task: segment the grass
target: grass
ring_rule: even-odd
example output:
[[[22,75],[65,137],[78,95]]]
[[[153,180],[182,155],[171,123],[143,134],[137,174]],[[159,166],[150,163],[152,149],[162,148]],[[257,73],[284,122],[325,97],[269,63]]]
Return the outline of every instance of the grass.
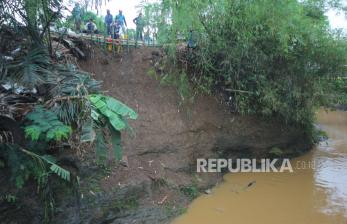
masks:
[[[171,218],[176,217],[183,214],[187,212],[187,208],[182,206],[177,206],[171,203],[169,203],[164,206],[164,211],[168,218]]]
[[[197,197],[199,196],[199,192],[196,186],[194,185],[188,185],[190,186],[186,186],[180,187],[180,192],[185,195],[185,196],[189,198],[190,202],[191,201]]]

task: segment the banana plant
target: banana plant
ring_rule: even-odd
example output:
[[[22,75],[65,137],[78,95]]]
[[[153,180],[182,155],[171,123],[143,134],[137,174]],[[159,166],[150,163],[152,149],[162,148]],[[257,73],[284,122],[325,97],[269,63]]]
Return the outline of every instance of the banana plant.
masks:
[[[91,116],[97,127],[107,127],[110,131],[112,146],[115,158],[118,160],[122,160],[121,135],[121,131],[124,130],[131,130],[131,129],[126,119],[137,119],[138,115],[135,111],[126,105],[119,101],[111,97],[100,94],[92,94],[88,96],[88,98],[92,105]],[[105,144],[102,144],[104,137],[100,132],[100,129],[97,129],[97,133],[94,135],[88,135],[90,136],[94,136],[97,138],[96,143],[97,150],[97,154],[105,156],[105,151],[106,149]],[[89,126],[84,128],[91,130],[90,123]],[[85,133],[82,138],[86,136]]]

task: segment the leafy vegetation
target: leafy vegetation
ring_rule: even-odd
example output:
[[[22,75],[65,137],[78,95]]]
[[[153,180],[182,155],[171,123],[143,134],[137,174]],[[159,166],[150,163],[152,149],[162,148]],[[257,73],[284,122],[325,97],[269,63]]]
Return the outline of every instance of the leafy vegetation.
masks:
[[[93,20],[97,27],[99,32],[103,34],[104,33],[106,32],[106,28],[104,23],[104,19],[103,16],[98,15],[95,13],[91,11],[84,5],[81,9],[81,20],[82,22],[81,27],[83,28],[85,24],[90,20],[88,19],[93,19]],[[58,21],[58,27],[64,27],[72,29],[74,29],[74,19],[72,15],[68,16],[67,16],[65,20],[62,22],[63,21]]]
[[[126,119],[128,118],[133,119],[137,119],[137,113],[119,101],[111,97],[100,94],[94,94],[89,96],[90,101],[93,106],[91,114],[93,119],[97,126],[102,127],[107,126],[110,132],[112,141],[112,145],[114,153],[115,159],[121,160],[122,158],[121,142],[120,141],[121,133],[120,131],[124,129],[130,129]],[[101,152],[105,152],[105,146],[102,142],[99,130],[97,136],[98,140],[96,141],[101,141],[97,145],[97,149]],[[105,153],[101,153],[102,157],[104,157]],[[104,121],[108,121],[108,124]]]
[[[101,94],[101,83],[91,78],[90,74],[82,71],[72,64],[60,64],[55,61],[52,45],[52,38],[49,29],[50,23],[61,17],[61,11],[64,7],[60,0],[34,1],[15,1],[0,2],[0,52],[0,169],[5,172],[9,172],[11,182],[18,188],[22,188],[30,179],[34,179],[44,205],[44,222],[48,222],[54,208],[53,188],[51,184],[52,174],[63,180],[70,186],[78,186],[78,177],[70,172],[68,166],[62,164],[56,156],[68,149],[78,155],[84,152],[85,145],[87,141],[91,146],[95,145],[97,158],[103,162],[107,157],[107,141],[112,142],[115,158],[122,159],[121,142],[121,133],[123,129],[131,130],[126,119],[137,119],[137,114],[133,110],[114,98]]]
[[[211,1],[201,0],[181,1],[163,0],[159,3],[142,3],[146,29],[158,35],[158,41],[165,44],[167,56],[165,67],[172,66],[160,76],[161,83],[175,85],[182,100],[192,99],[195,94],[191,94],[188,90],[192,84],[194,91],[213,93],[222,93],[231,109],[243,114],[259,114],[265,116],[278,117],[288,123],[300,126],[312,134],[312,126],[315,109],[319,106],[346,103],[346,76],[347,52],[346,37],[340,32],[331,30],[324,14],[330,7],[341,7],[340,1],[308,0],[299,1],[293,0],[267,0],[257,1],[253,0],[235,1],[223,0]],[[112,144],[114,157],[118,160],[122,159],[121,141],[121,130],[131,130],[126,119],[137,119],[137,113],[117,100],[101,93],[100,83],[92,78],[88,73],[81,71],[73,64],[59,64],[55,59],[50,26],[53,21],[61,24],[62,12],[65,8],[60,0],[14,0],[0,1],[0,169],[11,173],[10,181],[18,188],[22,188],[30,178],[34,179],[45,205],[45,222],[47,222],[54,205],[53,195],[50,183],[53,174],[67,182],[79,183],[77,179],[55,156],[59,153],[57,147],[63,154],[66,147],[80,154],[85,143],[94,144],[98,163],[104,163],[108,155],[108,139]],[[82,20],[94,19],[100,31],[104,30],[103,19],[95,14],[84,9]],[[192,199],[199,194],[195,186],[189,186],[180,188],[181,192]],[[180,50],[178,46],[183,45],[192,35],[197,48]],[[86,8],[93,6],[99,7],[102,1],[86,1]],[[7,201],[19,200],[15,195],[7,194]],[[72,18],[67,18],[64,26],[73,25]],[[280,150],[274,148],[270,153],[280,155]],[[124,203],[115,206],[119,209],[123,209]],[[134,208],[137,203],[130,202]]]
[[[190,185],[188,186],[183,186],[180,188],[180,192],[182,193],[190,199],[191,201],[197,197],[198,197],[199,193],[199,192],[196,186],[194,185]]]
[[[81,135],[81,142],[94,142],[95,131],[97,132],[96,137],[97,153],[101,145],[105,151],[106,149],[104,127],[111,131],[111,137],[115,154],[117,159],[121,159],[120,134],[121,130],[129,127],[126,121],[127,117],[133,119],[137,119],[137,114],[130,108],[115,99],[97,93],[101,84],[90,78],[89,74],[77,70],[71,65],[66,67],[53,64],[44,51],[37,51],[34,49],[35,54],[27,55],[16,60],[17,66],[13,67],[11,62],[3,62],[2,66],[5,68],[6,73],[2,73],[2,83],[10,83],[12,82],[21,83],[24,89],[33,87],[38,88],[45,84],[47,86],[45,95],[35,94],[35,107],[31,108],[31,103],[27,104],[25,109],[32,111],[22,118],[25,122],[24,129],[25,135],[30,141],[30,148],[26,149],[21,147],[29,147],[28,143],[18,147],[12,146],[9,148],[17,148],[19,153],[25,153],[39,162],[40,166],[40,170],[29,160],[24,163],[20,162],[23,156],[5,150],[0,152],[11,153],[7,155],[2,154],[5,158],[6,165],[15,164],[13,174],[18,177],[16,181],[18,186],[22,186],[24,182],[34,173],[43,171],[42,164],[46,163],[50,165],[50,170],[57,174],[64,179],[69,180],[71,175],[66,171],[62,169],[56,164],[54,159],[50,159],[42,154],[45,150],[33,152],[32,150],[37,144],[44,145],[49,149],[49,146],[55,142],[68,141],[72,133],[76,135]],[[4,94],[10,94],[12,102],[6,102],[3,106],[10,109],[2,111],[3,116],[14,118],[20,116],[23,104],[12,104],[16,99],[25,98],[21,93],[15,95],[16,87],[4,92]],[[29,83],[22,81],[16,76],[9,75],[11,74],[22,74],[18,72],[14,73],[13,70],[20,71],[26,70],[21,67],[29,67],[31,66],[41,67],[42,71],[37,71],[36,77],[32,78]],[[31,56],[38,58],[42,57],[46,60],[38,60],[35,65],[30,64],[34,61],[26,59]],[[15,141],[11,142],[1,142],[7,147],[14,145]],[[21,169],[26,169],[29,171],[19,174]],[[44,98],[44,102],[36,101],[40,97]],[[41,86],[39,86],[37,80],[41,80]],[[49,75],[44,71],[50,71]],[[5,130],[8,127],[1,127]],[[41,56],[39,52],[43,52]],[[55,83],[54,87],[51,83]],[[19,160],[15,162],[11,160]],[[93,121],[94,125],[90,122]]]
[[[163,0],[158,11],[160,15],[157,20],[159,24],[158,39],[166,44],[169,64],[189,74],[190,80],[195,90],[209,93],[218,92],[223,94],[226,102],[234,110],[243,114],[257,114],[265,116],[278,117],[288,123],[300,126],[307,130],[308,135],[312,133],[312,126],[315,109],[320,106],[346,102],[345,91],[342,83],[345,79],[347,59],[347,53],[346,37],[338,31],[331,30],[324,12],[333,7],[343,8],[339,1],[325,1],[321,0],[311,1],[297,1],[293,0],[279,1],[272,0],[256,1],[228,1],[224,0],[216,1],[177,1]],[[188,51],[177,53],[177,43],[188,40],[191,31],[195,34],[197,47]],[[175,76],[182,72],[168,72]],[[182,54],[186,55],[182,61]]]
[[[33,111],[26,115],[26,119],[31,121],[32,123],[25,127],[25,133],[26,137],[30,137],[32,141],[36,141],[40,139],[40,137],[45,141],[56,140],[54,141],[59,141],[63,139],[67,139],[71,131],[71,127],[63,124],[58,118],[56,114],[50,111],[45,109],[41,106],[36,106]]]
[[[191,90],[190,81],[188,76],[185,72],[181,72],[179,75],[174,69],[169,72],[166,72],[158,75],[156,71],[154,69],[150,69],[147,74],[153,78],[159,80],[160,84],[166,86],[173,86],[177,89],[177,93],[180,97],[180,105],[184,102],[193,102],[194,100],[195,95],[194,94]]]

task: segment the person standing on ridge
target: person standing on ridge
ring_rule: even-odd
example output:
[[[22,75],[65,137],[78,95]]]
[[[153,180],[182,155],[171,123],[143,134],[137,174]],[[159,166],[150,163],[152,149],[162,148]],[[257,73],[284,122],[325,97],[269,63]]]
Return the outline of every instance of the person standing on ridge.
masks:
[[[136,41],[140,38],[141,41],[143,41],[143,32],[144,24],[144,20],[142,16],[142,13],[140,13],[133,21],[136,25]]]
[[[106,33],[108,35],[112,35],[112,31],[111,26],[113,22],[113,16],[111,14],[109,8],[107,11],[107,15],[105,17]]]
[[[120,37],[120,31],[121,27],[119,21],[116,19],[114,22],[113,26],[114,30],[114,34],[113,39],[119,39]]]
[[[122,33],[125,34],[126,32],[125,26],[127,26],[126,20],[124,15],[122,14],[122,10],[119,10],[119,13],[116,17],[116,21],[117,19],[122,29]]]
[[[147,29],[147,30],[144,34],[144,42],[148,44],[151,42],[150,33],[149,29]]]
[[[81,22],[82,18],[81,13],[81,9],[79,3],[76,3],[72,11],[72,16],[74,20],[75,28],[76,32],[79,33],[80,33],[81,29]]]

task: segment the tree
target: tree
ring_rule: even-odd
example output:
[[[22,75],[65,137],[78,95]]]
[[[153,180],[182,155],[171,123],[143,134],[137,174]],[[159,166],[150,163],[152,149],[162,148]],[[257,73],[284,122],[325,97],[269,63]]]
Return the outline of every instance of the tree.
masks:
[[[229,1],[225,0],[211,1],[194,0],[190,1],[177,1],[163,0],[161,4],[159,35],[164,42],[173,43],[174,49],[171,53],[171,62],[176,60],[176,44],[179,40],[178,36],[188,37],[189,30],[199,33],[198,46],[187,56],[189,77],[195,88],[206,90],[210,92],[221,92],[235,111],[244,114],[254,113],[265,116],[279,117],[287,123],[298,125],[311,132],[315,108],[333,103],[339,98],[336,92],[332,93],[328,80],[333,80],[346,74],[347,55],[346,46],[346,38],[338,32],[330,30],[328,21],[324,14],[330,7],[343,8],[340,1],[309,0],[305,1],[288,0],[282,1],[269,0],[259,1]]]

